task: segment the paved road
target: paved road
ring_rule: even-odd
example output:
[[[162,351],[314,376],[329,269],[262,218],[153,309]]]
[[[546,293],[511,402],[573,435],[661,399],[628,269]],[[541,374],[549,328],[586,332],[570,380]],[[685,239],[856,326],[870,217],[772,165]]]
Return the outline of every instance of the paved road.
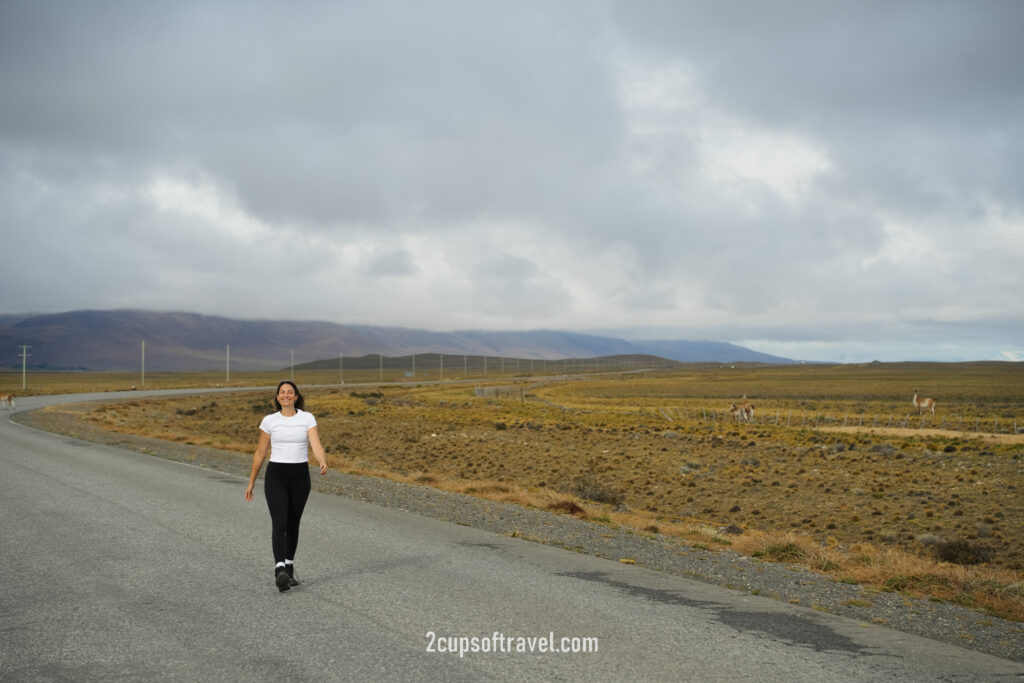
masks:
[[[272,584],[268,514],[261,498],[245,504],[243,479],[197,467],[39,432],[9,422],[0,417],[0,680],[481,680],[889,681],[1024,680],[1024,665],[879,627],[643,569],[314,492],[307,508],[297,566],[304,585],[282,594]],[[598,652],[528,652],[553,634],[556,647],[563,638],[597,638]],[[64,399],[39,397],[19,400],[19,410]],[[461,654],[437,651],[462,643],[472,651]]]

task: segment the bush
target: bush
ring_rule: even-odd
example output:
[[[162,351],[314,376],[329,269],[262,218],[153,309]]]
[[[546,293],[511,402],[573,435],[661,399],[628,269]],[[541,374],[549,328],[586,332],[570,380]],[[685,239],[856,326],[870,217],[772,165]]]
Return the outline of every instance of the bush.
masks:
[[[614,506],[620,506],[624,502],[625,494],[621,489],[615,488],[603,482],[597,474],[600,461],[596,458],[591,458],[583,472],[571,482],[570,492],[582,499]]]
[[[552,503],[546,507],[547,509],[552,511],[581,516],[585,514],[585,510],[572,500],[564,500]]]
[[[600,481],[593,474],[583,474],[573,482],[571,492],[583,499],[615,506],[621,505],[624,501],[625,495],[623,491],[612,487]]]
[[[350,396],[354,398],[367,399],[380,399],[384,398],[384,394],[378,391],[361,393],[354,391],[350,393]]]
[[[934,544],[933,551],[938,560],[963,565],[971,565],[989,562],[992,556],[992,549],[980,543],[974,543],[966,539],[958,539],[953,541],[944,541]]]
[[[778,561],[795,561],[804,558],[806,554],[804,550],[794,543],[770,544],[764,551],[764,555],[773,560]]]
[[[895,592],[904,591],[912,588],[917,585],[918,581],[914,577],[910,577],[902,575],[897,575],[886,580],[882,590],[889,592]]]

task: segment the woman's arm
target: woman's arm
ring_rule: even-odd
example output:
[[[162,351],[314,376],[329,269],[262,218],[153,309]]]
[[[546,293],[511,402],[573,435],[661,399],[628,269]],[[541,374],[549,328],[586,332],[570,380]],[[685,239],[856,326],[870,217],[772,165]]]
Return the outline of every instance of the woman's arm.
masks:
[[[254,454],[248,486],[245,492],[245,499],[250,502],[253,498],[253,490],[255,482],[267,454],[270,443],[270,435],[261,429],[257,448]]]
[[[325,452],[320,440],[317,426],[313,426],[308,431],[308,440],[315,456],[320,465],[320,475],[326,474],[328,467]]]

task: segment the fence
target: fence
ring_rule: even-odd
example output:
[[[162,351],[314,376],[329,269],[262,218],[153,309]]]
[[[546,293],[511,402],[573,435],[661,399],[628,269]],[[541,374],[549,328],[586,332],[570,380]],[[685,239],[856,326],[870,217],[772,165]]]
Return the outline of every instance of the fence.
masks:
[[[192,386],[242,386],[272,384],[286,377],[305,385],[356,384],[452,380],[485,381],[558,376],[584,376],[608,373],[633,373],[677,368],[681,363],[649,355],[618,355],[584,358],[537,359],[502,356],[438,353],[420,353],[401,356],[387,356],[379,352],[355,356],[340,354],[333,358],[297,363],[286,360],[282,363],[240,355],[230,347],[226,347],[219,370],[208,360],[189,360],[205,370],[170,370],[179,359],[172,358],[169,350],[148,345],[140,345],[139,369],[106,371],[29,367],[26,378],[22,373],[0,368],[0,391],[14,391],[24,393],[51,393],[55,389],[65,392],[135,388],[158,389]]]
[[[357,357],[340,356],[336,359],[322,360],[295,366],[295,370],[337,370],[340,374],[353,371],[377,371],[380,376],[394,376],[417,379],[464,377],[498,377],[558,374],[575,374],[632,371],[648,368],[669,368],[679,366],[677,362],[651,356],[625,355],[584,358],[536,359],[502,356],[436,353],[423,353],[401,356],[385,356],[381,354],[368,354]]]
[[[478,397],[492,399],[516,399],[522,402],[525,401],[526,389],[520,385],[518,386],[480,386],[474,387],[474,395]]]

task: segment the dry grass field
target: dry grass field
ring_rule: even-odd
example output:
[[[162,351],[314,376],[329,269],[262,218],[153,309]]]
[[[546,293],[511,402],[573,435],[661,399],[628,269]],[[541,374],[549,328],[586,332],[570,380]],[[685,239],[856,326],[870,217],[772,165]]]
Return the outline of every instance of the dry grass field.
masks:
[[[974,363],[970,364],[876,364],[841,366],[693,367],[634,375],[581,377],[555,381],[525,379],[492,385],[454,384],[375,387],[304,387],[308,409],[317,415],[332,467],[393,478],[584,516],[597,522],[632,526],[641,532],[677,535],[708,549],[725,547],[766,559],[802,564],[849,581],[951,601],[1024,622],[1024,435],[1013,432],[1018,419],[1024,432],[1024,364]],[[243,393],[100,405],[87,417],[104,428],[252,453],[261,416],[270,411],[269,394]],[[737,423],[726,415],[729,404],[745,394],[756,407],[753,423]],[[921,420],[910,401],[915,388],[939,401],[936,413]]]

